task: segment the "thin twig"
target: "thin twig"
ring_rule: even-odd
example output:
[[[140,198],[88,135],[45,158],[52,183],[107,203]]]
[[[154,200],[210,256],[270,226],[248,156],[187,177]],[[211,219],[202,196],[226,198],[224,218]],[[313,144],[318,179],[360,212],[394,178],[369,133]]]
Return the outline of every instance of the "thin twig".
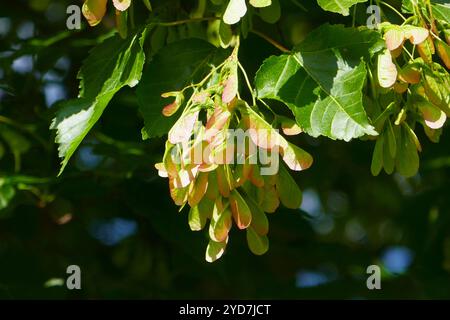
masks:
[[[282,45],[260,31],[254,30],[249,31],[257,35],[265,40],[281,51],[285,53],[287,53],[291,51],[289,50]]]
[[[205,17],[203,18],[198,18],[186,19],[177,21],[169,22],[157,22],[156,24],[160,26],[170,27],[172,26],[176,26],[184,24],[191,23],[207,21],[211,21],[221,19],[218,17]]]

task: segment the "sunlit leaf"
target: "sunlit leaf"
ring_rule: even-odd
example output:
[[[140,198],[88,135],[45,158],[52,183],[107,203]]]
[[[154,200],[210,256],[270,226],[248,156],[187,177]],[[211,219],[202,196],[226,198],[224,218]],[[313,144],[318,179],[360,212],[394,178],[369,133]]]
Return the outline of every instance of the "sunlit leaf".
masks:
[[[366,2],[368,0],[318,0],[318,4],[325,10],[341,14],[341,15],[348,16],[349,14],[349,8],[358,3]]]
[[[57,130],[56,141],[59,145],[59,156],[63,158],[61,172],[63,171],[69,160],[81,142],[98,120],[114,95],[124,86],[134,87],[139,81],[144,63],[145,57],[143,50],[144,41],[149,28],[142,32],[122,40],[118,35],[108,39],[93,49],[81,68],[79,73],[80,83],[80,98],[78,99],[64,102],[52,123],[51,128]]]
[[[259,98],[277,99],[285,103],[293,112],[300,127],[308,134],[314,136],[324,135],[334,139],[342,139],[347,141],[365,134],[373,135],[377,134],[369,122],[362,103],[362,91],[366,77],[366,69],[362,58],[367,58],[382,47],[382,42],[377,33],[364,29],[355,29],[338,26],[324,25],[311,33],[297,48],[295,54],[271,57],[264,62],[257,74],[255,82]]]

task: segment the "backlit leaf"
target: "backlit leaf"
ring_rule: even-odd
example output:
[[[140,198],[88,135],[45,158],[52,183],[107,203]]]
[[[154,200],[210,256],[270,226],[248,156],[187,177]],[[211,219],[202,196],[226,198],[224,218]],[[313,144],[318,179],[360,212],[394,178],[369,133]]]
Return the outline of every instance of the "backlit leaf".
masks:
[[[347,141],[365,134],[373,135],[377,134],[369,122],[362,103],[362,91],[366,77],[365,63],[360,60],[381,49],[383,44],[377,33],[366,29],[345,28],[341,26],[324,25],[314,31],[296,48],[297,52],[294,54],[271,57],[265,61],[258,72],[255,80],[258,97],[274,99],[284,102],[293,112],[300,127],[311,136],[325,135],[333,139],[342,139]]]

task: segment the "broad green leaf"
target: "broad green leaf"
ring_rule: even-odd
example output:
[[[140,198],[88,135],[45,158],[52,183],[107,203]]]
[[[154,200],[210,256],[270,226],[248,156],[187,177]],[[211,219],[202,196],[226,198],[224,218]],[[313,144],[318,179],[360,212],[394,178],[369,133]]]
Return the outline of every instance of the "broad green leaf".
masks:
[[[262,236],[257,233],[251,226],[247,230],[247,242],[250,250],[256,255],[262,255],[266,253],[268,251],[269,247],[269,242],[267,236]]]
[[[142,46],[146,35],[146,30],[126,39],[122,39],[117,35],[108,39],[93,49],[81,68],[79,73],[80,85],[80,98],[64,102],[52,123],[51,128],[57,130],[56,141],[59,145],[59,156],[63,159],[60,173],[63,171],[69,160],[81,142],[100,117],[113,96],[124,86],[134,87],[139,81],[144,63],[145,57]]]
[[[158,53],[148,65],[144,71],[142,79],[137,89],[137,95],[140,111],[144,118],[146,132],[150,138],[163,136],[168,133],[179,117],[183,108],[180,108],[176,114],[169,118],[165,117],[162,113],[163,108],[167,105],[167,100],[160,96],[162,93],[180,90],[192,82],[197,81],[205,75],[205,72],[210,70],[210,64],[217,63],[220,59],[224,59],[224,52],[220,52],[214,46],[200,39],[188,39],[173,43],[161,49]]]
[[[450,2],[446,1],[438,1],[441,3],[433,3],[432,5],[433,17],[438,20],[439,20],[448,24],[450,24]],[[439,2],[437,1],[431,1],[434,2]]]
[[[361,59],[369,59],[374,53],[379,51],[384,45],[378,33],[364,28],[345,28],[341,26],[324,25],[313,32],[297,47],[295,53],[268,58],[261,67],[256,76],[256,87],[259,98],[267,98],[274,99],[284,102],[293,112],[300,127],[310,135],[316,137],[322,135],[335,139],[341,139],[348,141],[366,134],[371,135],[378,135],[369,121],[362,103],[363,89],[366,77],[366,69],[365,64]]]
[[[318,0],[318,3],[324,10],[333,12],[338,13],[342,15],[347,16],[349,15],[349,8],[358,3],[362,3],[368,1],[366,0]]]
[[[242,17],[246,14],[247,11],[246,0],[230,0],[224,14],[223,19],[225,23],[230,25],[238,23]]]
[[[402,12],[412,14],[413,12],[413,5],[412,0],[402,0],[402,6],[401,8]]]

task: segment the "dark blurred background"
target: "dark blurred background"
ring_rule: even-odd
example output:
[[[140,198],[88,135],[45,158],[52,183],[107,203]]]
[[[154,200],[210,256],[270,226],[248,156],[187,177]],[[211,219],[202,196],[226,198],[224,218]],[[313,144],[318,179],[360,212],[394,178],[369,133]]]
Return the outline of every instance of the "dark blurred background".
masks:
[[[282,209],[270,215],[270,251],[262,257],[253,256],[247,247],[244,233],[233,228],[227,253],[217,263],[209,264],[203,259],[208,237],[202,232],[196,233],[189,231],[186,208],[180,214],[170,198],[167,180],[158,177],[153,165],[161,159],[164,146],[163,139],[142,141],[140,132],[143,125],[133,89],[124,89],[116,96],[97,125],[85,140],[61,177],[57,178],[59,162],[53,133],[48,128],[61,100],[77,97],[77,71],[90,50],[109,29],[111,21],[106,19],[102,25],[91,30],[84,21],[81,31],[66,30],[67,6],[76,1],[18,0],[2,3],[0,11],[0,299],[70,298],[99,299],[233,298],[302,299],[326,298],[363,299],[450,298],[450,133],[445,129],[440,144],[432,144],[419,132],[423,147],[420,174],[408,180],[399,175],[372,177],[369,170],[374,142],[355,141],[348,143],[301,137],[293,140],[315,156],[315,163],[311,169],[294,175],[304,194],[303,206],[297,211]],[[251,35],[243,44],[240,60],[252,74],[267,55],[279,53],[258,37]],[[326,20],[333,21],[334,17],[315,11],[301,15],[288,11],[279,25],[300,32]],[[68,291],[65,285],[68,265],[80,265],[82,272],[82,290]],[[380,265],[382,272],[381,290],[368,290],[366,268],[373,264]],[[301,36],[284,33],[285,37],[280,40],[288,47]]]

